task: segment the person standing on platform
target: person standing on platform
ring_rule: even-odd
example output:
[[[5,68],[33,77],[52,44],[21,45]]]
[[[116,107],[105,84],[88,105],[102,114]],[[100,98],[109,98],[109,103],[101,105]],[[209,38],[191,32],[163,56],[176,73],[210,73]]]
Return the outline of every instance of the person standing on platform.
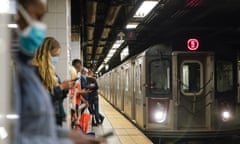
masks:
[[[13,143],[16,144],[72,144],[100,144],[101,142],[105,142],[105,139],[100,137],[98,138],[87,136],[82,133],[74,131],[70,131],[56,126],[55,121],[54,111],[51,102],[50,96],[48,92],[41,82],[37,74],[37,70],[32,65],[32,59],[35,52],[39,47],[42,43],[45,37],[46,32],[46,28],[45,24],[41,22],[44,15],[47,9],[47,0],[18,0],[18,17],[17,21],[19,28],[19,49],[14,51],[12,54],[14,66],[13,67],[13,78],[12,76],[13,84],[12,92],[14,99],[14,108],[19,117],[14,127],[13,138]]]
[[[75,108],[77,119],[76,124],[79,124],[79,120],[81,113],[79,111],[79,107],[81,103],[85,104],[85,107],[88,107],[88,102],[83,96],[87,95],[88,93],[89,92],[83,89],[82,90],[81,83],[81,78],[80,71],[82,67],[82,63],[80,59],[74,59],[72,62],[72,66],[70,68],[70,73],[71,79],[76,79],[76,82],[75,87],[70,90],[70,93],[72,106],[75,106]]]
[[[102,124],[103,120],[104,120],[104,116],[103,115],[99,113],[99,104],[98,91],[98,87],[99,89],[96,79],[94,78],[94,74],[92,70],[89,70],[88,73],[87,81],[89,85],[89,87],[91,91],[92,92],[88,94],[89,102],[90,108],[95,118],[95,120],[93,120],[93,126],[97,126],[98,124]]]
[[[42,82],[45,87],[49,92],[51,96],[52,103],[55,111],[56,121],[57,125],[62,126],[62,123],[65,117],[65,114],[63,106],[63,102],[64,98],[66,98],[68,91],[71,87],[73,87],[75,82],[71,80],[66,80],[62,82],[61,82],[60,78],[56,75],[55,67],[58,61],[58,58],[60,54],[60,45],[58,41],[54,38],[52,37],[49,37],[45,38],[43,43],[40,47],[36,52],[32,62],[34,66],[36,66],[38,70],[39,76]]]

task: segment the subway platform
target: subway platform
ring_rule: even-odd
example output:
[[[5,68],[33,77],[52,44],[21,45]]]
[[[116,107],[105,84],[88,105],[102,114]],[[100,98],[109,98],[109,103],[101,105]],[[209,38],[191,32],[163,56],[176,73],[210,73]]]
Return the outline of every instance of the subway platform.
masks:
[[[104,115],[105,117],[103,124],[93,128],[94,131],[96,136],[102,135],[110,131],[114,131],[114,135],[108,138],[107,140],[108,144],[154,144],[137,128],[127,119],[120,113],[115,109],[112,106],[112,105],[107,102],[103,97],[99,96],[99,101],[100,113]]]

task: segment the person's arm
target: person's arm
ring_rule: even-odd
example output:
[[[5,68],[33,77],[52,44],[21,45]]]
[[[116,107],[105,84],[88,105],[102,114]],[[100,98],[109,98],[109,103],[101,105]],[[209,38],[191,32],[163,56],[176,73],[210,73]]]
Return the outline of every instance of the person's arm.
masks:
[[[82,101],[82,102],[86,104],[86,107],[90,106],[89,105],[87,100],[82,96],[80,96],[80,97]]]
[[[98,90],[99,87],[98,86],[96,79],[92,79],[94,80],[94,83],[95,87],[94,85],[93,90]]]
[[[87,89],[85,90],[90,89],[90,87],[88,83],[88,78],[84,79],[82,76],[80,82],[81,80],[81,88],[83,89]]]
[[[98,144],[105,143],[106,141],[106,139],[102,137],[94,137],[86,135],[79,131],[69,131],[68,136],[75,144]]]
[[[66,98],[69,92],[68,90],[63,90],[62,100]]]
[[[61,90],[60,86],[56,86],[55,88],[54,86],[54,93],[51,94],[51,96],[52,96],[54,100],[61,99],[62,95],[62,88]]]

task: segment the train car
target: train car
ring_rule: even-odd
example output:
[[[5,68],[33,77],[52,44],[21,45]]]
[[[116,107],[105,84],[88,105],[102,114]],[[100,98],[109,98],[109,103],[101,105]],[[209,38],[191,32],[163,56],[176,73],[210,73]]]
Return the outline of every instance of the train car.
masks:
[[[170,46],[159,44],[147,49],[143,52],[131,58],[103,76],[105,80],[111,73],[114,80],[109,84],[115,92],[110,94],[115,101],[109,100],[109,94],[103,93],[106,98],[128,117],[132,121],[148,136],[156,143],[206,143],[212,143],[218,141],[218,143],[225,143],[229,141],[236,142],[239,136],[239,131],[240,125],[239,116],[240,90],[239,86],[240,78],[240,68],[239,55],[236,49],[229,50],[227,55],[224,50],[211,49],[211,51],[180,51]],[[104,79],[98,79],[101,81]]]

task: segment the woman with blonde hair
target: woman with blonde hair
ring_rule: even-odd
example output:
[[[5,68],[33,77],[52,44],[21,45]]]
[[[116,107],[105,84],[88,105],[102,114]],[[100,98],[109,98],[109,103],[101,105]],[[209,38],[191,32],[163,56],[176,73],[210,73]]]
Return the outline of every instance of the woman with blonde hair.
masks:
[[[66,80],[61,83],[59,78],[56,74],[55,69],[55,67],[58,61],[58,57],[60,54],[60,45],[58,41],[52,37],[48,37],[46,38],[45,38],[43,43],[40,47],[36,52],[32,62],[38,69],[38,72],[41,80],[46,89],[49,91],[55,112],[56,120],[57,125],[62,125],[62,121],[63,121],[65,117],[65,113],[63,107],[63,100],[66,96],[67,92],[67,90],[74,86],[74,81],[70,80]]]

